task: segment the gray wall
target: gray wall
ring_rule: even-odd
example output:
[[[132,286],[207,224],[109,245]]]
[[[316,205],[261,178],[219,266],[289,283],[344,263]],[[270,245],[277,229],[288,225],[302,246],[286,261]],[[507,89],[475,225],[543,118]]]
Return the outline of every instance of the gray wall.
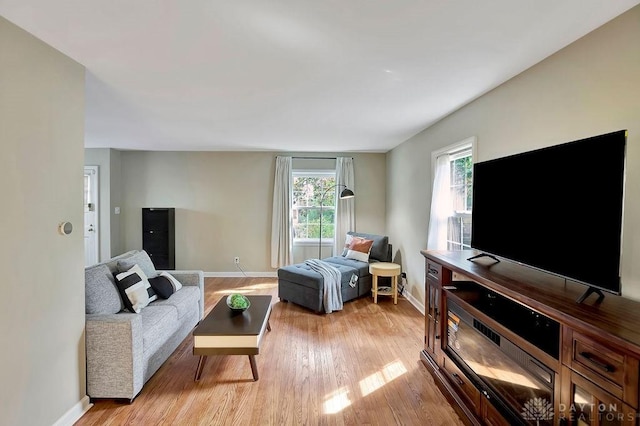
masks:
[[[0,197],[3,201],[0,223],[0,268],[2,272],[3,290],[0,300],[0,325],[3,348],[0,355],[0,425],[50,425],[63,418],[69,423],[88,400],[85,395],[84,312],[83,186],[84,100],[84,68],[52,48],[0,17],[0,141],[3,153],[0,157]],[[75,228],[71,235],[63,236],[58,233],[58,223],[69,220]]]
[[[123,250],[141,248],[141,207],[176,207],[176,267],[180,269],[199,269],[215,273],[238,272],[233,262],[233,256],[240,256],[243,270],[256,273],[275,272],[270,266],[270,249],[273,185],[276,152],[157,152],[121,151],[121,157]],[[354,159],[356,186],[356,229],[363,232],[381,233],[385,232],[386,154],[355,154]]]
[[[11,350],[0,355],[0,424],[49,425],[80,410],[85,399],[82,197],[84,68],[0,17],[0,136],[4,154],[0,158],[0,194],[5,201],[0,226],[0,265],[6,285],[0,307],[1,336]],[[640,10],[639,6],[455,113],[388,153],[386,160],[383,154],[356,154],[357,222],[359,231],[381,233],[387,232],[408,275],[410,296],[423,301],[424,260],[419,251],[425,247],[431,189],[430,152],[473,135],[478,136],[478,161],[624,128],[629,130],[623,257],[623,290],[626,296],[640,299],[640,263],[636,262],[640,240],[640,90],[640,48]],[[232,257],[240,256],[247,271],[268,271],[274,153],[197,153],[109,152],[111,208],[121,203],[122,215],[109,221],[110,255],[140,246],[140,208],[144,206],[175,206],[178,210],[178,267],[215,271],[233,271]],[[71,221],[76,229],[70,236],[60,236],[56,228],[60,221]],[[597,259],[597,248],[585,249],[585,259]]]
[[[624,14],[461,109],[391,151],[388,155],[387,229],[408,274],[409,294],[420,304],[424,304],[424,258],[419,252],[426,247],[431,192],[431,152],[471,136],[478,136],[476,162],[622,129],[628,129],[627,164],[622,275],[622,290],[625,297],[640,299],[640,252],[640,88],[640,48],[640,5]],[[584,251],[585,262],[597,262],[598,247],[568,247],[568,250]],[[582,208],[586,206],[576,206],[576,216]],[[588,226],[606,226],[606,224],[593,223]]]

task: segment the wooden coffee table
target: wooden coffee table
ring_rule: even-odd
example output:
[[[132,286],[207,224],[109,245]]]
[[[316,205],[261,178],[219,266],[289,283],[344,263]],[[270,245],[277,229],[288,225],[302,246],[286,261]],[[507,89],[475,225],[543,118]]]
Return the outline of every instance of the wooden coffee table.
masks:
[[[255,359],[255,355],[259,354],[260,346],[265,330],[271,330],[269,319],[271,311],[272,295],[258,295],[254,296],[247,296],[251,304],[248,309],[240,313],[233,312],[226,304],[226,296],[224,296],[193,331],[194,341],[193,354],[200,356],[194,381],[199,381],[208,355],[248,355],[254,380],[258,380],[259,376]]]

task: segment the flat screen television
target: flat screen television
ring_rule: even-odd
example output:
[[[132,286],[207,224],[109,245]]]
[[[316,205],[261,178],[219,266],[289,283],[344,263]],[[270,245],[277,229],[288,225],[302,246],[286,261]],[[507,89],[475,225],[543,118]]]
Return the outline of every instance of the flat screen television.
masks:
[[[473,177],[471,247],[485,254],[510,260],[590,286],[580,301],[594,291],[603,297],[601,290],[616,294],[621,292],[620,272],[626,139],[626,129],[597,136],[474,164]]]

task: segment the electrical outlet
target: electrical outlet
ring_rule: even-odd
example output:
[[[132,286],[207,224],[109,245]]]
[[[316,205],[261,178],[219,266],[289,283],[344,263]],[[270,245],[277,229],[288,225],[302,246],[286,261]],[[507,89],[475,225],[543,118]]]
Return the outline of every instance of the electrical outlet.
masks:
[[[234,256],[234,262],[235,264],[239,264],[240,263],[240,259],[237,255],[235,258]]]

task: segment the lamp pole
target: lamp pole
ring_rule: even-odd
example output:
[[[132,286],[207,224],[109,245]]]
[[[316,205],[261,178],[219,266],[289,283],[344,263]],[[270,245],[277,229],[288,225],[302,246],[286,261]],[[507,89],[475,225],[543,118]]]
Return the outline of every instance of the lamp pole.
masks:
[[[337,184],[325,190],[321,196],[320,203],[319,239],[318,259],[322,258],[321,252],[322,248],[322,219],[323,201],[325,197],[330,190],[334,190],[339,187],[345,187],[340,194],[339,199],[345,199],[352,198],[355,196],[352,190],[348,189],[347,185],[341,184]]]

